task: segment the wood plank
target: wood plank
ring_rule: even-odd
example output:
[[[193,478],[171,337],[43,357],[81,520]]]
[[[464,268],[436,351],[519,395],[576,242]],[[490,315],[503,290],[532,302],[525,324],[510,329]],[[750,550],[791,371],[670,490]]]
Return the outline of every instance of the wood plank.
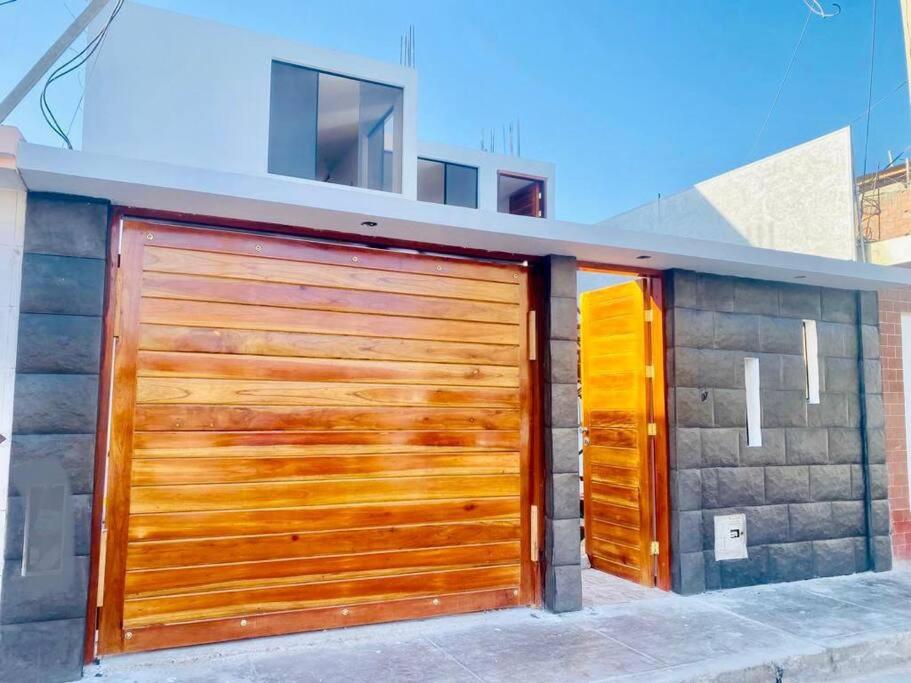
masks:
[[[456,520],[461,522],[518,519],[520,512],[519,497],[513,496],[496,498],[475,498],[350,505],[228,511],[214,511],[143,514],[132,514],[129,523],[129,541],[173,540],[206,537],[257,535],[407,525],[441,523]]]
[[[354,554],[374,552],[517,541],[520,536],[519,519],[506,520],[428,525],[395,526],[361,529],[351,529],[258,536],[231,537],[131,543],[128,551],[127,570],[170,568],[269,560]]]
[[[242,639],[259,636],[267,636],[404,620],[498,609],[525,604],[514,588],[474,591],[434,595],[432,599],[425,597],[386,600],[349,605],[344,609],[332,607],[297,610],[264,615],[245,615],[244,619],[235,618],[202,620],[178,624],[155,625],[131,629],[131,639],[121,641],[121,651],[134,652],[189,645]]]
[[[519,324],[519,306],[510,304],[370,291],[244,280],[236,280],[220,277],[147,272],[143,276],[143,297],[202,301],[354,313],[369,313],[449,320]]]
[[[132,485],[136,486],[277,481],[293,480],[380,477],[510,474],[519,472],[519,455],[515,453],[409,454],[393,456],[324,456],[277,458],[264,457],[250,458],[167,458],[140,460],[134,462],[132,470]]]
[[[262,330],[241,330],[222,327],[210,328],[145,324],[140,327],[140,349],[159,351],[180,351],[225,354],[240,354],[258,356],[279,356],[321,358],[340,358],[366,360],[412,361],[463,364],[517,365],[519,361],[517,346],[505,345],[479,344],[468,341],[451,342],[356,336],[299,333]]]
[[[142,323],[194,327],[226,327],[232,329],[263,330],[287,332],[460,342],[466,340],[478,343],[505,345],[516,344],[518,335],[517,325],[455,320],[420,318],[360,313],[348,313],[198,301],[186,301],[171,299],[142,298],[140,314]]]
[[[600,428],[596,427],[590,429],[589,436],[591,445],[596,446],[603,446],[611,448],[630,449],[638,453],[640,433],[636,428]]]
[[[520,445],[519,435],[514,431],[473,430],[469,431],[400,431],[338,431],[316,432],[311,431],[255,432],[140,432],[134,433],[134,447],[145,452],[166,449],[178,451],[172,455],[178,456],[187,449],[220,447],[249,446],[265,447],[274,446],[343,447],[353,452],[358,447],[366,448],[373,452],[380,446],[396,451],[404,446],[423,448],[429,447],[480,448],[488,448],[496,450],[518,450]]]
[[[145,431],[238,431],[301,430],[322,431],[375,430],[428,430],[451,429],[506,430],[518,428],[520,417],[518,410],[491,408],[414,407],[404,410],[400,407],[322,407],[300,406],[285,407],[196,405],[158,405],[138,404],[135,413],[135,429]]]
[[[152,247],[145,247],[143,269],[147,271],[203,275],[269,282],[282,282],[302,285],[327,286],[359,290],[376,291],[518,304],[519,297],[518,288],[511,284],[401,272],[372,270],[366,267],[289,261],[285,259]]]
[[[518,540],[480,545],[458,546],[412,550],[401,550],[295,559],[286,559],[179,568],[132,571],[127,573],[127,598],[160,596],[207,591],[290,585],[320,581],[351,579],[407,573],[417,573],[462,568],[517,564],[520,559],[520,545]]]
[[[592,520],[591,529],[593,537],[602,539],[630,547],[637,548],[641,547],[641,535],[639,529],[615,524],[596,518]]]
[[[519,565],[512,566],[469,569],[347,581],[317,583],[297,586],[220,592],[170,597],[127,600],[124,611],[124,627],[128,628],[164,622],[172,623],[215,618],[231,615],[272,613],[314,607],[381,600],[392,600],[420,595],[432,596],[438,593],[483,590],[514,587],[518,585],[520,573]]]
[[[519,403],[516,391],[512,388],[423,386],[341,383],[300,382],[268,380],[228,380],[173,377],[139,377],[137,383],[137,402],[143,404],[196,404],[298,406],[440,406],[503,407],[517,408]]]
[[[390,479],[373,479],[314,481],[271,483],[190,485],[138,487],[132,491],[130,509],[132,514],[187,511],[252,509],[267,507],[296,507],[308,505],[331,505],[397,501],[509,496],[518,493],[519,476],[510,474],[505,475],[421,477]]]
[[[343,360],[308,358],[290,358],[239,355],[231,356],[173,352],[139,351],[137,370],[140,376],[213,378],[254,380],[263,379],[302,381],[383,383],[433,385],[444,383],[450,386],[493,386],[516,387],[518,383],[518,369],[513,367],[381,361]]]
[[[286,236],[270,233],[255,234],[218,229],[180,226],[131,220],[125,222],[129,229],[153,232],[156,246],[252,256],[256,258],[269,257],[285,260],[351,265],[354,255],[362,268],[426,274],[442,277],[452,277],[517,284],[516,275],[523,275],[527,269],[519,263],[494,262],[448,256],[441,254],[416,253],[412,250],[385,249],[313,240],[306,237]]]
[[[640,504],[640,490],[636,487],[627,487],[608,484],[593,481],[591,484],[591,494],[593,505],[602,502],[623,506],[624,505],[638,508]]]
[[[587,517],[594,522],[599,521],[603,521],[611,524],[624,526],[638,530],[640,528],[641,518],[638,509],[626,506],[622,506],[601,501],[592,504]]]
[[[592,537],[591,544],[595,555],[624,566],[632,568],[642,568],[641,562],[645,556],[642,549],[637,547],[633,548],[629,547],[603,539]]]
[[[391,456],[415,454],[439,455],[465,453],[491,453],[511,450],[507,448],[493,448],[476,444],[461,446],[374,444],[287,444],[235,445],[181,446],[183,433],[172,432],[165,434],[165,440],[155,440],[156,446],[151,448],[138,448],[134,450],[134,460],[161,458],[247,458],[266,457],[281,458],[285,457],[348,456],[362,455],[367,456],[384,455]],[[366,432],[358,435],[358,440],[374,433]],[[258,434],[258,437],[267,437],[273,433]],[[157,433],[145,433],[153,439]],[[194,439],[205,432],[192,435]],[[468,436],[477,432],[465,432]]]
[[[590,469],[590,475],[591,481],[595,482],[606,483],[629,487],[638,487],[640,480],[640,472],[638,468],[616,467],[593,462]]]

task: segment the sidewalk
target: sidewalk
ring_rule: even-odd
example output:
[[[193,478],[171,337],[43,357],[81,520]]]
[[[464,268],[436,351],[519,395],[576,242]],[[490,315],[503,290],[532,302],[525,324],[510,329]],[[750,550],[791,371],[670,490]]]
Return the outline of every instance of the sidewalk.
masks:
[[[905,665],[911,681],[911,566],[889,572],[730,590],[689,597],[606,584],[597,590],[598,575],[587,574],[588,595],[584,611],[562,615],[522,609],[296,635],[111,658],[86,670],[86,679],[116,682],[157,683],[351,681],[533,681],[537,683],[618,680],[634,682],[707,681],[747,683],[785,681],[875,681],[879,669],[897,682]]]

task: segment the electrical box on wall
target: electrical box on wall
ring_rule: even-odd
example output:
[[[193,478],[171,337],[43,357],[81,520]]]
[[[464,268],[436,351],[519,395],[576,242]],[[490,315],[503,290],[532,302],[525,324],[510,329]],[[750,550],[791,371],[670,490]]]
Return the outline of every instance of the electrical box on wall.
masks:
[[[724,560],[746,559],[748,557],[747,544],[746,521],[745,514],[735,514],[731,515],[719,515],[714,518],[715,542],[715,559],[719,561]]]

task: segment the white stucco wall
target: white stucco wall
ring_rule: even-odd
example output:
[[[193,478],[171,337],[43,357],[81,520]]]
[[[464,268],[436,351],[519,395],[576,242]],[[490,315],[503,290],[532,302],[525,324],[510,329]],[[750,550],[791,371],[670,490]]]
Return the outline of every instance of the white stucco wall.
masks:
[[[847,127],[702,182],[680,193],[645,205],[601,222],[599,226],[689,237],[843,259],[855,260],[857,255],[855,224],[856,220],[850,131]]]
[[[19,302],[26,204],[26,192],[15,168],[15,151],[19,138],[18,131],[12,128],[0,126],[0,434],[7,439],[0,446],[0,558],[4,552],[8,498],[7,494],[9,474],[19,308]],[[4,564],[0,561],[0,578]]]
[[[407,161],[417,157],[416,121],[417,75],[413,69],[366,59],[355,55],[327,50],[214,22],[128,2],[112,25],[96,63],[88,68],[82,148],[89,152],[253,175],[267,175],[271,63],[276,60],[404,88],[402,150],[403,160],[402,195],[416,198],[416,165]],[[357,192],[372,193],[376,190],[353,188]],[[318,181],[294,179],[304,184]]]

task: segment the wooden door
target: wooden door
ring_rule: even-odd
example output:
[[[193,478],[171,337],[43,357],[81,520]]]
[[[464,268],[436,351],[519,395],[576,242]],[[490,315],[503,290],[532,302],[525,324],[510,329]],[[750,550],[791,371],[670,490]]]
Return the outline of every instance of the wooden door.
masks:
[[[655,575],[651,553],[651,543],[655,538],[653,519],[652,476],[649,436],[649,392],[647,372],[649,345],[648,324],[646,318],[647,299],[643,279],[633,281],[581,294],[581,358],[583,449],[583,476],[585,520],[585,546],[593,567],[646,585],[654,585]]]
[[[509,214],[537,217],[543,217],[543,183],[539,181],[532,181],[528,186],[512,194],[509,198]]]
[[[524,267],[325,244],[262,235],[125,220],[118,276],[111,439],[105,510],[104,578],[99,619],[99,654],[105,654],[534,603],[536,596],[531,535],[530,382],[527,341],[528,282]]]

